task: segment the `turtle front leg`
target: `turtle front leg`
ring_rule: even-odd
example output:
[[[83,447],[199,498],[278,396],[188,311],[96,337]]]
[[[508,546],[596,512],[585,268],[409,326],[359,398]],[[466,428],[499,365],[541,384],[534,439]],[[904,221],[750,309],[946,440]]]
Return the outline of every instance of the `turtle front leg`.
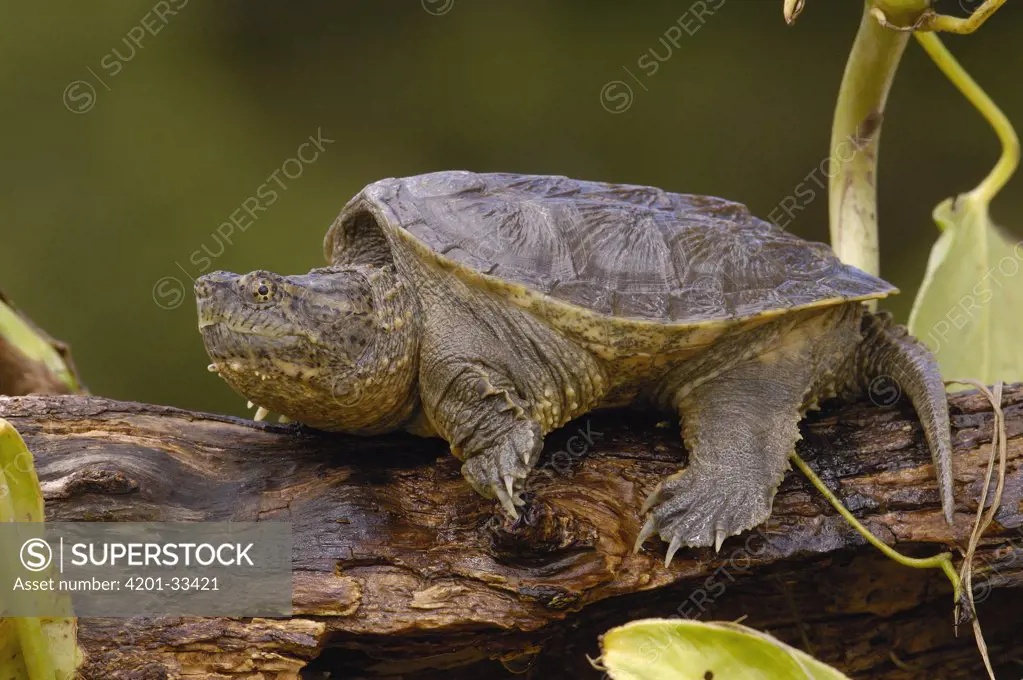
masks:
[[[666,478],[648,498],[641,512],[653,509],[635,544],[636,551],[655,532],[668,544],[666,565],[681,546],[713,546],[718,549],[725,538],[762,524],[770,514],[773,499],[799,435],[798,424],[806,395],[815,379],[809,350],[789,345],[743,362],[690,391],[678,404],[689,461],[687,468]]]
[[[464,462],[462,473],[473,488],[486,497],[498,499],[507,515],[516,519],[526,479],[541,455],[544,435],[573,418],[590,410],[602,400],[609,379],[600,361],[528,313],[498,304],[481,295],[472,314],[464,306],[451,304],[454,297],[438,297],[432,304],[433,314],[428,318],[420,355],[419,388],[424,410],[434,430],[449,442],[453,454]]]
[[[461,472],[471,486],[484,497],[498,499],[505,512],[512,518],[518,518],[517,507],[523,504],[521,495],[526,479],[539,457],[543,446],[543,433],[540,423],[530,417],[526,404],[510,381],[480,362],[465,360],[454,360],[432,365],[423,379],[430,388],[424,400],[432,424],[450,444],[452,453],[464,462]]]

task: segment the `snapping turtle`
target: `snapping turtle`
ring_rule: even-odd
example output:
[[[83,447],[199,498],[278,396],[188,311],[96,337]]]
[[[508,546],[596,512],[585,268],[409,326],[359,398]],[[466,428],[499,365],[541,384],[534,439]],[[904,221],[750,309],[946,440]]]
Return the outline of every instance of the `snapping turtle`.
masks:
[[[215,372],[254,403],[316,428],[367,435],[397,430],[447,439],[469,483],[515,518],[525,478],[538,460],[546,434],[592,409],[630,405],[678,414],[689,459],[686,469],[663,480],[640,512],[652,511],[635,544],[656,533],[669,543],[668,562],[680,546],[710,546],[764,521],[798,438],[800,418],[824,398],[863,390],[878,376],[892,376],[919,413],[934,460],[945,518],[952,519],[950,432],[944,388],[932,354],[886,315],[869,313],[862,302],[897,292],[890,284],[838,261],[826,245],[807,242],[752,216],[744,206],[723,199],[549,176],[442,172],[372,183],[347,204],[325,237],[328,266],[297,277],[257,271],[244,275],[212,272],[196,282],[200,330]]]

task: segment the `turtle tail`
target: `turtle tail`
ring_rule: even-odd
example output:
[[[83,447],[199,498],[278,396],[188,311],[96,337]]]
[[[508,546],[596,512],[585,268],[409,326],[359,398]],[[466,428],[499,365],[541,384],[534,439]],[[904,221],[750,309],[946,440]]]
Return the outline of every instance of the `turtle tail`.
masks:
[[[952,525],[954,506],[950,423],[945,388],[935,357],[924,344],[909,334],[905,327],[894,323],[888,312],[865,312],[861,328],[863,340],[858,349],[855,368],[856,381],[874,403],[884,406],[893,405],[903,394],[908,397],[920,418],[936,472],[941,503],[946,521]]]

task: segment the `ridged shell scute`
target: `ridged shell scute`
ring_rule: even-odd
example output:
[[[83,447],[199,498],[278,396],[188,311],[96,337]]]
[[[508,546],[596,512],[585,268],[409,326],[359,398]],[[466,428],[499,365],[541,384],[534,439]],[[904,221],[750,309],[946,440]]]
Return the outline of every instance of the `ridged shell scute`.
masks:
[[[411,252],[453,270],[469,284],[508,294],[510,301],[547,317],[555,326],[570,325],[578,333],[580,318],[604,317],[601,333],[612,344],[653,324],[670,326],[680,331],[695,327],[715,327],[792,310],[883,297],[896,291],[890,284],[839,261],[828,246],[804,240],[754,216],[741,204],[714,197],[672,193],[657,188],[576,180],[558,176],[449,171],[374,182],[352,199],[328,233],[325,244],[328,260],[340,264],[369,256],[355,244],[371,242],[372,236],[359,236],[375,224],[393,247],[396,238],[413,246]]]

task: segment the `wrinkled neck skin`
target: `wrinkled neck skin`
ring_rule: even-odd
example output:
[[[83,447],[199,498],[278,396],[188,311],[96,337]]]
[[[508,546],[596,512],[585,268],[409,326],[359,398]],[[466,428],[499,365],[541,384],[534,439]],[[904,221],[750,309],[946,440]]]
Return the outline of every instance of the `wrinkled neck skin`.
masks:
[[[196,284],[200,331],[215,370],[232,388],[257,405],[314,428],[363,435],[377,434],[402,428],[420,410],[417,383],[418,363],[417,299],[395,273],[393,266],[356,265],[312,270],[309,274],[285,277],[260,270],[243,276],[218,272],[204,276]]]

